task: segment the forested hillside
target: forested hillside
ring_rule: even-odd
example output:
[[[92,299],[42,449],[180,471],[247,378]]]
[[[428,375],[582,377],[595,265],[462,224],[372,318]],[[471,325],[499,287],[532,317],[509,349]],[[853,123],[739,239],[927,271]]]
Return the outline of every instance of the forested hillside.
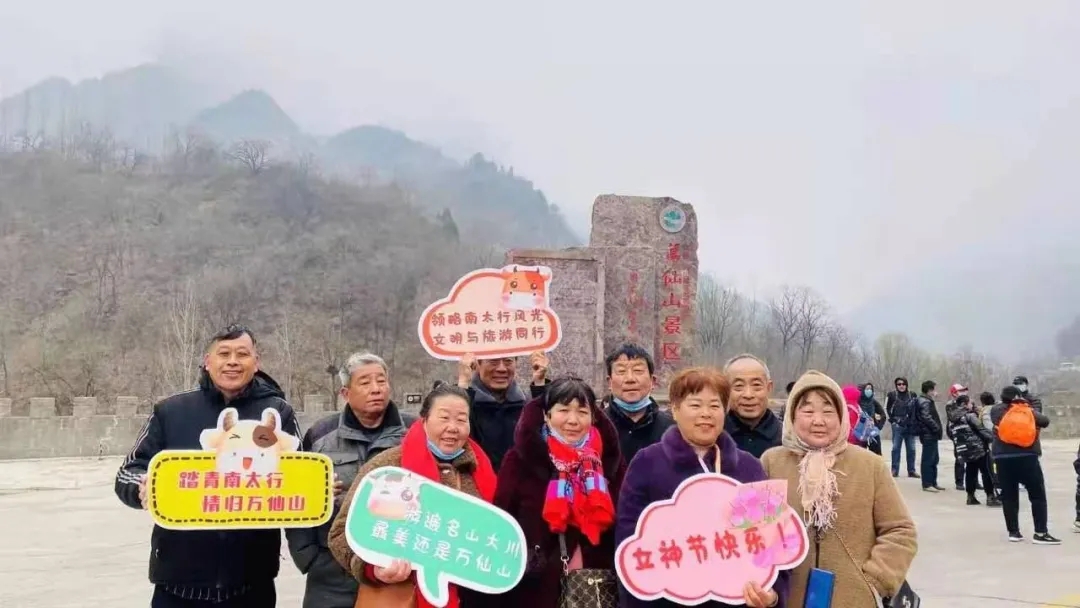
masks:
[[[199,139],[180,140],[164,157],[134,156],[90,137],[61,146],[50,144],[0,152],[0,394],[23,399],[36,395],[55,395],[61,408],[69,408],[71,396],[139,395],[148,398],[191,386],[205,341],[212,331],[234,321],[247,324],[257,331],[265,364],[298,405],[305,394],[333,395],[337,387],[333,372],[350,352],[364,348],[383,354],[392,364],[397,390],[421,390],[435,378],[449,378],[451,368],[426,356],[416,338],[415,323],[421,311],[467,270],[502,262],[502,248],[460,238],[461,230],[448,210],[431,219],[414,202],[422,197],[396,184],[361,185],[326,178],[313,163],[258,163]],[[848,329],[831,313],[827,300],[805,288],[789,287],[767,302],[751,299],[704,276],[699,286],[698,361],[713,364],[744,350],[767,357],[780,384],[807,367],[823,369],[845,382],[873,380],[883,389],[895,374],[998,390],[1010,371],[970,350],[947,356],[924,352],[901,334],[866,339]]]
[[[230,91],[222,97],[168,66],[147,64],[74,84],[55,77],[0,102],[0,140],[15,140],[35,148],[48,138],[62,147],[79,140],[92,139],[114,147],[127,148],[131,154],[155,155],[170,154],[180,140],[210,140],[226,152],[237,146],[258,150],[261,157],[278,161],[317,162],[325,174],[365,185],[396,183],[417,194],[412,201],[430,217],[448,208],[460,225],[463,239],[498,243],[506,247],[580,245],[586,228],[572,229],[559,211],[532,182],[478,152],[464,164],[443,154],[437,147],[410,138],[404,133],[384,126],[362,125],[325,137],[304,132],[267,92],[258,90]]]
[[[489,248],[459,241],[452,217],[430,222],[396,185],[363,187],[322,178],[314,165],[275,164],[255,173],[204,141],[179,149],[162,159],[143,158],[138,165],[94,163],[92,151],[64,155],[50,148],[0,153],[0,392],[17,397],[137,394],[149,397],[190,386],[207,331],[231,322],[245,322],[259,332],[269,366],[291,395],[334,390],[328,368],[339,364],[351,349],[368,348],[386,355],[400,376],[427,382],[437,364],[418,347],[414,324],[420,310],[466,270],[503,259]]]

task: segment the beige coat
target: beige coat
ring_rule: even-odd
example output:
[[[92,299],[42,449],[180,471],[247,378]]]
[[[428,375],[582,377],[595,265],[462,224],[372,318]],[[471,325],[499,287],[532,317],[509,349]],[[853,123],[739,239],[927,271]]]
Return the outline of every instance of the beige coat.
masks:
[[[878,605],[870,586],[882,597],[891,597],[900,589],[917,551],[916,529],[906,505],[884,460],[866,449],[852,445],[838,447],[833,470],[836,474],[838,494],[834,501],[837,516],[835,525],[820,540],[820,568],[834,573],[836,577],[832,606],[839,608],[870,608]],[[797,513],[804,513],[799,486],[799,465],[802,455],[788,447],[789,437],[784,446],[772,448],[763,454],[761,460],[768,478],[788,480],[787,501]],[[839,388],[830,378],[810,372],[797,383],[785,411],[785,435],[794,434],[793,421],[798,397],[809,388],[823,388],[834,394],[843,413],[843,403]],[[791,573],[788,606],[797,608],[803,606],[809,571],[815,566],[816,551],[813,530],[809,529],[810,549],[807,559]],[[847,415],[842,426],[842,437],[847,438]]]

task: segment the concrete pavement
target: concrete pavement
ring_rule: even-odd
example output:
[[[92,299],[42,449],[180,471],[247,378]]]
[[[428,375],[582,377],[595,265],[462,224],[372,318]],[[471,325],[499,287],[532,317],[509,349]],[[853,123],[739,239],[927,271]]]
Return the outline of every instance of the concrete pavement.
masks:
[[[122,506],[113,493],[113,478],[120,458],[72,459],[0,461],[0,608],[137,608],[147,606],[151,590],[146,578],[150,515]],[[1073,534],[1075,477],[1071,464],[1077,450],[1077,440],[1046,440],[1043,465],[1049,484],[1051,531],[1065,541],[1059,547],[1007,543],[1000,509],[964,506],[964,494],[951,489],[938,495],[921,492],[919,481],[902,477],[897,480],[913,512],[919,531],[920,550],[908,578],[928,608],[991,608],[1013,606],[1080,606],[1080,534]],[[285,554],[278,585],[281,608],[300,607],[304,582]],[[951,447],[944,442],[940,475],[942,485],[952,488]],[[1031,535],[1030,511],[1022,493],[1021,520],[1024,534]]]

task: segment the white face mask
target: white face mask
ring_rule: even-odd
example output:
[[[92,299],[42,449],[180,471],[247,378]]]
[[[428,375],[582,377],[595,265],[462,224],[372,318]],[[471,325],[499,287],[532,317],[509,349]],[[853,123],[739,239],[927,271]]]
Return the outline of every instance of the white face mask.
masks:
[[[507,307],[511,309],[522,310],[537,308],[539,307],[536,297],[529,293],[517,292],[508,296],[505,301]]]
[[[1015,387],[1022,393],[1027,391],[1027,384],[1016,384]]]

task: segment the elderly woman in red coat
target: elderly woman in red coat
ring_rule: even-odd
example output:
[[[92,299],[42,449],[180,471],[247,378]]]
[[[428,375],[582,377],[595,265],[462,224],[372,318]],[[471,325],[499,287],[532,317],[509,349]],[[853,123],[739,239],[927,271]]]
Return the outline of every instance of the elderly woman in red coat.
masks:
[[[494,504],[512,515],[523,529],[528,544],[528,559],[525,577],[515,589],[503,595],[490,597],[496,605],[517,608],[558,608],[563,567],[559,536],[564,535],[569,568],[614,569],[614,537],[615,507],[625,470],[616,429],[608,418],[598,409],[593,391],[584,381],[574,378],[562,378],[551,383],[545,395],[526,404],[516,428],[514,444],[499,470]],[[574,487],[569,500],[562,488]]]

